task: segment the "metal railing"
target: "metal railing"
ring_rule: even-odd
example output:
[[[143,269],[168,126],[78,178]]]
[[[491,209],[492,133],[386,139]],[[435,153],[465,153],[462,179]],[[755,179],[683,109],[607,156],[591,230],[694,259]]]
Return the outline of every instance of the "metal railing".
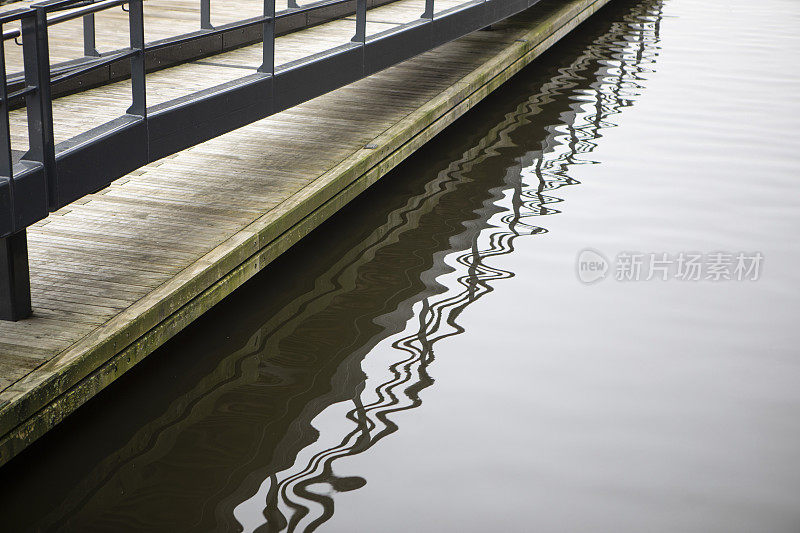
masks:
[[[261,66],[250,75],[150,107],[146,106],[146,84],[143,0],[53,0],[0,14],[0,220],[0,319],[18,320],[31,314],[26,228],[61,207],[105,187],[114,180],[146,164],[291,107],[348,84],[480,28],[486,27],[535,4],[539,0],[473,0],[436,14],[434,0],[427,0],[419,19],[370,36],[366,34],[367,0],[355,0],[355,32],[351,41],[303,59],[275,66],[276,21],[308,7],[302,7],[275,14],[275,0],[263,0],[263,15],[254,20],[260,25],[263,56]],[[124,115],[59,143],[54,143],[51,84],[72,78],[122,59],[130,60],[131,104]],[[101,57],[51,79],[47,26],[83,17],[85,31],[94,25],[86,19],[101,10],[128,5],[130,46],[111,55]],[[24,98],[28,128],[28,151],[15,157],[12,151],[9,124],[9,106],[14,99]],[[22,37],[25,87],[9,93],[4,58],[4,42]],[[210,23],[208,1],[200,0],[208,5],[200,10],[204,22]],[[85,51],[95,51],[93,36],[84,42]],[[4,25],[20,21],[20,29],[3,30]]]
[[[148,72],[172,66],[187,61],[261,42],[262,37],[260,16],[217,25],[211,25],[211,0],[200,0],[199,30],[172,36],[148,43],[145,61]],[[299,6],[293,0],[289,0],[289,8],[276,14],[276,35],[281,35],[354,14],[357,0],[320,0]],[[51,84],[51,91],[54,96],[78,92],[107,83],[127,78],[129,73],[123,60],[108,63],[108,68],[79,75]],[[82,57],[51,64],[51,76],[57,76],[87,64],[96,58],[115,55],[118,50],[100,53],[96,47],[95,21],[94,12],[83,16],[83,43],[84,53]],[[9,73],[9,86],[22,85],[21,73]],[[399,0],[368,0],[367,5],[371,8],[391,3]],[[11,105],[21,106],[24,102],[18,100]],[[84,0],[88,3],[95,0]]]

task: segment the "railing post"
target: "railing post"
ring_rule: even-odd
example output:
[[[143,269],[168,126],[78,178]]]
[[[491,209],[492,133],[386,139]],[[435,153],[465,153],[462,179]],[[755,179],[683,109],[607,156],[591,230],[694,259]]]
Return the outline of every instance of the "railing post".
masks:
[[[0,22],[0,177],[5,177],[9,178],[12,197],[13,197],[13,164],[11,143],[9,117],[8,94],[7,78],[5,62],[5,42],[2,38],[3,26]]]
[[[434,0],[425,0],[425,9],[421,17],[422,18],[433,19],[434,15]]]
[[[24,230],[0,239],[0,320],[18,320],[31,316],[31,307],[30,288],[26,233]],[[7,81],[5,63],[4,40],[0,37],[0,108],[0,178],[7,178],[9,183],[9,206],[12,211],[6,215],[13,221],[14,197],[13,164],[10,136]],[[3,30],[0,23],[0,36]]]
[[[15,321],[31,316],[31,303],[26,231],[22,231],[0,239],[0,319],[5,320]]]
[[[263,56],[262,63],[258,70],[259,72],[273,74],[275,69],[275,0],[264,0],[264,12],[262,52]]]
[[[200,0],[201,25],[201,29],[213,29],[213,26],[211,24],[211,11],[210,0]]]
[[[130,0],[129,5],[129,18],[130,46],[131,50],[137,52],[130,58],[131,78],[132,104],[126,113],[142,116],[146,116],[146,96],[145,73],[145,52],[143,6],[142,0]]]
[[[26,95],[29,149],[22,159],[39,162],[43,165],[48,199],[48,204],[51,208],[57,205],[57,187],[54,142],[52,103],[50,81],[50,68],[46,13],[45,7],[36,7],[34,15],[21,18],[21,29],[23,44],[23,61],[26,86],[37,90]]]
[[[356,11],[356,31],[354,37],[350,40],[353,42],[365,43],[366,37],[366,22],[367,0],[357,0]]]
[[[92,57],[99,57],[100,55],[96,48],[95,14],[91,13],[82,17],[83,27],[83,33],[84,55]]]

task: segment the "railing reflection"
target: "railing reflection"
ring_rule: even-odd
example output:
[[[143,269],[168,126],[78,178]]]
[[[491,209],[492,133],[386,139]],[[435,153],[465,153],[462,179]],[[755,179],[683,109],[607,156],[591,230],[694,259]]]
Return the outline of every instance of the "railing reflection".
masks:
[[[410,320],[405,331],[384,341],[404,355],[388,367],[389,378],[377,383],[369,377],[358,386],[358,393],[352,400],[353,407],[343,415],[353,427],[336,446],[323,447],[308,457],[307,453],[289,469],[271,474],[251,500],[260,501],[264,511],[262,524],[238,512],[241,524],[247,532],[262,527],[269,531],[314,531],[334,515],[334,496],[311,490],[313,486],[328,485],[334,493],[359,488],[368,481],[359,477],[337,478],[332,471],[334,462],[366,451],[399,429],[398,422],[391,420],[396,414],[422,406],[421,392],[435,383],[430,373],[436,343],[465,332],[457,319],[466,308],[493,290],[493,282],[512,277],[515,273],[488,263],[512,252],[516,238],[547,232],[533,218],[560,213],[550,205],[564,201],[548,193],[578,182],[569,175],[573,166],[598,162],[579,158],[595,149],[604,129],[615,126],[611,118],[633,103],[644,86],[636,82],[655,60],[659,39],[660,2],[642,4],[624,23],[626,33],[638,36],[635,41],[621,46],[618,33],[597,40],[584,55],[551,80],[541,92],[530,97],[473,148],[441,174],[432,190],[445,191],[449,182],[457,189],[487,159],[500,156],[498,148],[548,105],[574,95],[586,96],[586,103],[570,106],[569,121],[550,125],[540,149],[527,152],[509,167],[503,186],[492,192],[492,208],[480,209],[481,217],[469,223],[470,228],[454,239],[468,246],[441,259],[442,263],[453,265],[455,273],[435,278],[449,289],[444,294],[425,297],[413,307],[417,316]],[[591,68],[591,89],[581,89],[579,82]],[[331,416],[341,418],[340,409],[332,409]],[[363,400],[366,392],[375,397],[371,402]],[[344,426],[327,421],[323,427]],[[236,510],[251,507],[246,502]],[[528,149],[524,140],[518,147]]]
[[[548,68],[537,62],[541,75],[525,74],[525,90],[495,127],[468,140],[470,148],[439,146],[444,168],[432,179],[422,176],[414,182],[414,194],[403,195],[402,206],[354,214],[365,234],[354,234],[343,254],[339,246],[307,252],[314,266],[314,285],[274,309],[258,301],[253,308],[265,307],[263,322],[248,327],[244,340],[182,390],[174,371],[164,370],[163,383],[148,381],[148,390],[178,390],[169,405],[141,423],[88,471],[64,474],[46,465],[51,492],[31,499],[17,489],[10,495],[0,491],[0,510],[12,526],[15,498],[24,498],[26,505],[39,505],[37,512],[25,511],[26,517],[36,516],[41,529],[87,530],[108,528],[129,519],[142,527],[208,530],[312,531],[333,517],[337,493],[362,489],[368,481],[364,475],[338,476],[336,466],[370,450],[402,428],[403,415],[423,405],[424,392],[435,385],[436,349],[447,339],[465,332],[459,317],[514,273],[502,261],[515,250],[520,238],[545,233],[543,217],[559,213],[560,189],[579,183],[571,175],[577,165],[596,163],[588,158],[618,114],[636,102],[658,53],[661,0],[633,2],[600,36],[559,55],[559,64]],[[197,365],[199,349],[212,350],[203,337],[173,364],[178,370],[188,360]],[[152,392],[140,391],[129,399],[141,413]],[[405,170],[410,178],[431,165],[426,162]],[[272,292],[257,293],[272,302]],[[165,357],[155,366],[170,365]]]

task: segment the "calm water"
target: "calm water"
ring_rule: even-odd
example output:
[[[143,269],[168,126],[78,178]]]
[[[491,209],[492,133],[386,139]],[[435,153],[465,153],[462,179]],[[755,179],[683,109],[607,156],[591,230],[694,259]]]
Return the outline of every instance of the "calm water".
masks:
[[[800,3],[795,0],[729,1],[618,0],[591,21],[286,256],[0,472],[0,530],[61,529],[72,531],[306,531],[387,532],[429,531],[793,533],[800,531],[800,219],[796,122],[799,116]],[[587,246],[613,260],[621,252],[760,252],[764,257],[758,281],[616,281],[614,271],[597,284],[583,285],[576,277],[576,255]]]

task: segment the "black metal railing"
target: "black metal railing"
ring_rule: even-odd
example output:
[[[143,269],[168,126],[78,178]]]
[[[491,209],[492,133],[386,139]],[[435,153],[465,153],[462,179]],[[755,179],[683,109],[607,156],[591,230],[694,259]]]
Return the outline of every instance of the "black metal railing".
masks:
[[[0,14],[0,232],[0,318],[13,321],[31,315],[30,294],[25,228],[73,201],[104,188],[114,180],[146,164],[324,94],[480,28],[488,26],[533,5],[539,0],[473,0],[436,14],[434,0],[426,0],[424,11],[419,19],[373,35],[366,35],[367,0],[355,0],[355,34],[351,41],[303,59],[275,66],[276,21],[308,7],[301,7],[275,14],[275,0],[263,0],[263,15],[254,21],[260,26],[263,49],[262,65],[247,76],[150,107],[146,106],[146,82],[144,28],[142,0],[53,0]],[[66,80],[122,59],[130,60],[131,104],[124,115],[59,143],[54,143],[51,83]],[[86,22],[98,11],[128,5],[130,47],[93,60],[51,79],[47,27],[81,17],[84,21],[85,36],[95,22]],[[9,94],[4,58],[4,42],[22,37],[25,86]],[[28,151],[16,154],[12,151],[8,112],[14,99],[24,98],[28,128]],[[201,0],[201,16],[210,26],[210,3]],[[84,51],[95,51],[93,35],[84,42]],[[20,29],[2,29],[12,22],[20,22]]]
[[[211,24],[211,0],[200,0],[200,11],[199,30],[167,37],[148,43],[145,58],[145,65],[148,72],[257,43],[262,40],[261,17],[253,17],[237,21],[215,25]],[[104,84],[125,79],[130,75],[126,61],[118,56],[119,50],[100,52],[96,47],[95,22],[94,12],[83,16],[83,56],[51,64],[51,76],[59,79],[51,83],[51,92],[54,97],[83,91]],[[275,35],[281,35],[354,14],[357,0],[320,0],[299,6],[293,1],[289,0],[289,8],[276,14]],[[115,61],[110,61],[101,68],[82,72],[72,76],[60,78],[61,74],[68,73],[92,62],[97,58],[117,56]],[[8,73],[9,88],[13,91],[23,86],[23,72]],[[400,0],[368,0],[367,6],[371,8],[395,2]],[[25,101],[19,98],[11,102],[12,107],[21,107]],[[95,0],[84,0],[89,3]]]

